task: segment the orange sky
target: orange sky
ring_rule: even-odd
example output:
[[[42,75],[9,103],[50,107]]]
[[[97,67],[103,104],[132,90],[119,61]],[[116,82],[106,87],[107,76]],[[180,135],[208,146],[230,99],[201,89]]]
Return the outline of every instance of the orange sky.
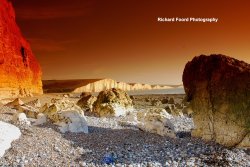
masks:
[[[103,1],[93,0],[12,0],[17,13],[17,21],[24,35],[30,42],[32,48],[42,67],[43,73],[43,79],[69,79],[92,78],[112,78],[119,81],[167,84],[177,84],[181,83],[182,74],[185,64],[195,56],[202,54],[207,54],[218,53],[225,54],[250,63],[250,1],[246,0],[228,1],[229,0],[213,1],[209,0],[205,1],[195,0],[183,1],[177,0],[107,0]],[[214,17],[219,18],[219,23],[163,23],[157,22],[157,17]]]

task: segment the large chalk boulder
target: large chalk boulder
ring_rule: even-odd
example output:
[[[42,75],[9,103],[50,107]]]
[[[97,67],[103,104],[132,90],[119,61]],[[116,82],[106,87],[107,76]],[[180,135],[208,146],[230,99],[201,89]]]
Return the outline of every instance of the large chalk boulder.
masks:
[[[4,155],[5,151],[11,147],[11,143],[15,140],[16,140],[21,136],[21,132],[20,132],[19,128],[16,127],[16,126],[0,121],[0,157],[2,157]]]
[[[63,99],[64,100],[59,100],[57,101],[53,104],[40,113],[39,113],[37,122],[34,124],[43,124],[47,119],[51,121],[53,123],[59,125],[59,128],[62,133],[64,133],[68,131],[78,133],[82,132],[84,133],[88,133],[88,127],[87,123],[86,118],[82,109],[73,102],[69,100]]]
[[[151,109],[141,112],[137,113],[137,118],[139,122],[138,125],[139,128],[147,132],[154,133],[158,134],[162,136],[168,136],[173,138],[177,135],[175,135],[174,126],[172,122],[171,121],[172,116],[163,109],[161,109],[151,108]]]
[[[79,133],[83,132],[84,133],[88,133],[88,127],[86,118],[77,111],[73,111],[75,110],[71,111],[65,111],[59,112],[57,113],[59,120],[59,121],[55,123],[60,126],[59,128],[62,133],[64,133],[68,131],[70,132]]]
[[[179,133],[186,132],[190,132],[194,127],[193,121],[192,118],[189,118],[185,116],[175,116],[168,113],[165,109],[159,108],[149,108],[147,109],[138,110],[130,112],[126,115],[127,116],[121,118],[119,122],[121,126],[132,126],[137,127],[142,130],[146,132],[153,133],[163,136],[167,136],[173,138],[175,138]]]
[[[250,147],[250,64],[237,60],[233,58],[221,55],[212,55],[208,56],[202,55],[195,58],[186,64],[183,74],[183,82],[188,101],[190,101],[190,106],[193,111],[193,116],[195,128],[192,132],[192,136],[199,137],[208,140],[212,140],[224,145],[229,146]]]
[[[126,92],[120,89],[112,88],[114,89],[111,89],[100,92],[93,106],[93,114],[94,112],[97,116],[104,117],[109,117],[126,115],[127,112],[131,110],[133,110],[133,106],[132,101],[129,96]]]

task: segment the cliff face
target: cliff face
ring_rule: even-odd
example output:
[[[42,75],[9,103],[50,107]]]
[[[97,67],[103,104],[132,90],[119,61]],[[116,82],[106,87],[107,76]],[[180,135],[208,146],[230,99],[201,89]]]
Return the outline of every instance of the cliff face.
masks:
[[[174,87],[166,86],[155,85],[143,84],[137,83],[133,84],[122,82],[118,82],[112,79],[84,79],[82,80],[44,80],[43,83],[43,87],[44,91],[48,93],[67,92],[81,93],[82,92],[99,92],[113,88],[117,88],[122,90],[125,91],[146,90],[159,89],[169,89]]]
[[[134,84],[130,84],[123,82],[118,82],[112,79],[104,79],[99,81],[91,83],[90,83],[85,86],[80,87],[75,89],[73,92],[77,93],[84,92],[98,92],[106,90],[113,88],[117,88],[122,90],[124,91],[141,90],[148,90],[152,89],[151,85],[142,84],[138,83]]]
[[[98,92],[108,89],[113,88],[117,86],[117,82],[115,80],[109,79],[102,79],[104,80],[95,81],[97,82],[90,83],[86,85],[75,89],[73,92],[77,93],[84,92]]]
[[[162,89],[169,89],[173,87],[165,86],[155,85],[143,84],[139,83],[131,84],[123,82],[118,82],[112,79],[104,79],[99,81],[91,83],[90,83],[86,85],[75,89],[73,92],[77,93],[84,92],[98,92],[113,88],[117,88],[122,90],[124,91],[128,91],[145,90]]]
[[[0,98],[8,97],[25,96],[30,95],[33,93],[42,93],[41,70],[39,65],[31,50],[29,43],[24,39],[15,21],[15,13],[13,8],[11,4],[6,0],[0,0]]]
[[[186,94],[189,101],[194,112],[193,116],[195,127],[191,136],[200,137],[207,140],[212,140],[227,146],[231,146],[250,147],[250,72],[250,65],[244,62],[222,55],[216,55],[206,56],[202,55],[198,57],[195,57],[192,61],[187,63],[183,75],[183,81]]]

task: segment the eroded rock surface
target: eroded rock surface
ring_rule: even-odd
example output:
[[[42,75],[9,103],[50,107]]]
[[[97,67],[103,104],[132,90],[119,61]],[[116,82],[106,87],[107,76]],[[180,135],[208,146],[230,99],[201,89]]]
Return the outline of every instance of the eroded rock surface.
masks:
[[[192,135],[196,137],[200,137],[207,140],[213,140],[226,146],[233,146],[250,147],[250,140],[249,136],[250,130],[250,65],[242,61],[236,60],[236,59],[221,55],[212,55],[208,56],[202,55],[198,57],[195,57],[192,61],[187,63],[183,75],[183,80],[185,91],[187,95],[187,100],[191,102],[190,104],[193,111],[193,117],[195,125],[195,129],[192,131]]]
[[[77,103],[77,105],[81,107],[84,111],[88,111],[91,112],[93,107],[93,105],[97,98],[90,93],[83,93],[81,94],[81,98]]]
[[[14,114],[13,121],[16,123],[29,125],[30,123],[27,119],[31,119],[35,120],[33,125],[40,125],[45,123],[49,121],[60,126],[59,128],[62,133],[68,132],[66,131],[79,133],[80,132],[88,133],[88,128],[86,118],[85,118],[83,110],[78,106],[74,102],[64,98],[62,99],[52,99],[52,103],[48,104],[44,104],[41,108],[41,104],[39,99],[34,100],[27,103],[23,103],[20,99],[16,99],[12,102],[8,103],[5,107],[9,107],[13,108],[15,112]]]
[[[175,137],[174,125],[173,124],[170,120],[172,117],[171,115],[167,113],[164,109],[150,109],[148,110],[143,112],[139,112],[137,115],[137,118],[139,122],[138,125],[139,128],[147,132],[159,134],[159,135],[164,136]]]
[[[65,133],[67,131],[79,133],[80,132],[88,133],[88,127],[87,123],[83,110],[73,102],[70,102],[72,101],[65,99],[64,99],[56,101],[54,104],[51,105],[43,111],[41,113],[45,115],[40,115],[40,116],[37,121],[36,124],[40,124],[44,123],[45,118],[43,117],[45,116],[53,123],[54,123],[60,126],[59,128],[61,132]]]
[[[157,108],[150,108],[148,109],[144,109],[131,112],[128,113],[126,117],[123,117],[123,118],[120,122],[121,125],[126,125],[131,126],[131,125],[139,128],[144,131],[158,134],[162,136],[167,136],[173,138],[180,134],[178,133],[186,132],[190,132],[193,127],[193,123],[192,118],[189,118],[185,116],[174,116],[168,113],[165,109]]]
[[[24,38],[21,33],[15,21],[15,13],[11,3],[6,0],[0,0],[0,77],[0,98],[12,97],[23,96],[29,96],[35,93],[42,94],[41,70],[38,62],[32,52],[29,44]]]
[[[101,117],[103,116],[107,117],[118,116],[126,115],[126,114],[128,111],[133,109],[133,106],[132,101],[126,92],[120,89],[116,89],[114,88],[104,91],[100,92],[95,102],[93,107],[93,111],[96,115]]]

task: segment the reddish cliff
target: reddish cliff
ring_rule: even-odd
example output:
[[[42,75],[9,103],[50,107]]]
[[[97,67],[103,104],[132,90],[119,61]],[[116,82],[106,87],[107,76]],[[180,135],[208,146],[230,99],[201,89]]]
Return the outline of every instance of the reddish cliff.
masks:
[[[42,93],[41,69],[38,63],[31,50],[29,43],[25,40],[20,31],[15,21],[15,13],[11,3],[6,0],[0,0],[0,98],[6,97],[25,96],[30,95],[33,93]]]

